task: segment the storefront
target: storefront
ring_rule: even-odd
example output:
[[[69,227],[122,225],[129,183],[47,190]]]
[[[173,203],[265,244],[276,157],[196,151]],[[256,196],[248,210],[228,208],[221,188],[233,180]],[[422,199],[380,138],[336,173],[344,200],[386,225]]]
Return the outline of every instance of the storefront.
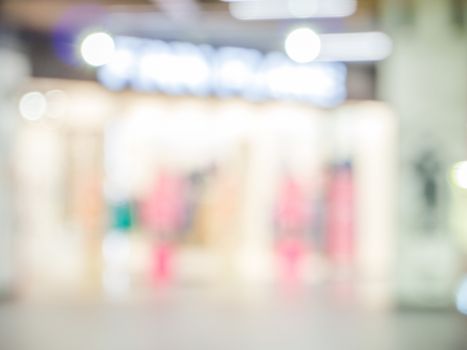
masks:
[[[110,92],[94,83],[51,80],[34,80],[27,87],[21,103],[23,116],[16,146],[16,159],[20,261],[19,287],[25,296],[74,294],[125,296],[142,294],[166,284],[191,283],[215,286],[235,285],[294,286],[345,280],[360,280],[386,287],[391,268],[395,174],[396,119],[384,104],[376,102],[349,102],[333,110],[318,109],[303,103],[287,101],[250,102],[239,98],[190,97],[131,92]],[[43,100],[43,114],[28,119],[27,104],[40,106]]]

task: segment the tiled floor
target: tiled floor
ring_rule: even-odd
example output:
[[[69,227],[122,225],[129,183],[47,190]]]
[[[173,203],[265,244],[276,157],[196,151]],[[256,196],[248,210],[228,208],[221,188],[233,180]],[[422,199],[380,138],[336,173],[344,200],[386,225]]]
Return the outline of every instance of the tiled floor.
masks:
[[[133,302],[124,301],[114,302],[63,302],[5,303],[0,305],[0,350],[104,350],[209,349],[286,349],[299,350],[303,349],[388,350],[467,350],[467,320],[451,312],[393,312],[366,308],[347,301],[330,298],[328,293],[307,291],[286,298],[263,294],[251,295],[244,297],[190,290],[179,290],[152,300]]]

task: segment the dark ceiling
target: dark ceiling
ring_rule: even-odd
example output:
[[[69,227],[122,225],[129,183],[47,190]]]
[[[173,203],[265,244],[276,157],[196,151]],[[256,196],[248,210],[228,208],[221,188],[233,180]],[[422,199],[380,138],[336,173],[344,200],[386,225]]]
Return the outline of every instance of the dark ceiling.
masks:
[[[86,14],[86,17],[92,17],[100,12],[115,16],[121,19],[126,15],[136,20],[132,23],[132,29],[138,30],[139,25],[148,30],[148,20],[157,28],[158,21],[166,20],[166,27],[183,25],[180,21],[200,23],[207,19],[228,24],[230,21],[240,27],[248,24],[235,21],[229,15],[226,3],[219,0],[98,0],[91,1],[84,0],[0,0],[0,10],[3,22],[13,26],[23,27],[39,31],[48,31],[63,17],[64,13],[69,13],[74,9],[92,6],[99,7],[100,11],[96,13]],[[377,0],[358,0],[358,12],[350,18],[339,21],[351,29],[373,25],[377,16]],[[268,26],[270,21],[260,21],[256,26]],[[334,20],[313,20],[318,23],[337,22]],[[80,18],[78,13],[73,20],[89,20],[89,18]]]
[[[8,28],[21,33],[26,49],[33,58],[33,74],[37,76],[94,79],[94,73],[79,67],[70,66],[57,59],[51,38],[64,26],[80,28],[99,26],[116,34],[134,35],[169,40],[177,40],[216,45],[227,45],[256,48],[264,51],[281,50],[284,37],[292,25],[304,22],[324,33],[334,32],[378,30],[378,0],[358,0],[358,12],[351,17],[336,19],[279,20],[271,21],[238,21],[231,17],[226,3],[219,0],[103,0],[95,1],[75,0],[0,0],[1,27]],[[349,80],[353,76],[364,76],[366,81],[368,76],[373,76],[372,65],[354,65],[349,71]],[[357,94],[368,98],[370,93],[365,91]]]

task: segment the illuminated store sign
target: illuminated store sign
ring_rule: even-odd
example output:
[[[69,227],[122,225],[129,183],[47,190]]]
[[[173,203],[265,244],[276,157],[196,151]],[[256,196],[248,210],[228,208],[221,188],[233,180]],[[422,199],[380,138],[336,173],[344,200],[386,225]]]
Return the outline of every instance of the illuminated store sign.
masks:
[[[98,79],[105,86],[113,90],[120,90],[130,88],[140,91],[156,91],[168,94],[178,95],[189,94],[199,96],[213,95],[222,97],[237,96],[256,101],[275,99],[305,101],[321,107],[334,107],[346,99],[346,68],[344,64],[323,62],[307,64],[297,64],[290,61],[283,53],[275,52],[264,54],[256,50],[230,47],[213,48],[212,46],[177,42],[168,43],[160,41],[126,37],[115,37],[115,51],[110,62],[99,68]]]

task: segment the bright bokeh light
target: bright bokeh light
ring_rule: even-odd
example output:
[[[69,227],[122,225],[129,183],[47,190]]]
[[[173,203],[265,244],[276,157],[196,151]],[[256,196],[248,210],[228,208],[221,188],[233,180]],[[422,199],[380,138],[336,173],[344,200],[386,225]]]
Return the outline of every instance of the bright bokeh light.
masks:
[[[47,102],[46,98],[42,93],[38,92],[29,92],[23,96],[20,100],[19,105],[19,110],[22,117],[27,120],[32,121],[36,121],[44,117],[46,113],[47,109]]]
[[[464,161],[457,163],[453,166],[452,171],[452,180],[456,186],[457,186],[463,189],[467,189],[467,161]]]
[[[110,62],[112,58],[115,51],[115,43],[113,39],[109,34],[102,32],[97,32],[89,35],[82,41],[81,46],[81,54],[84,61],[88,64],[95,67],[101,66],[106,64]]]
[[[287,37],[285,43],[285,50],[290,59],[298,63],[306,63],[310,62],[314,60],[319,56],[321,49],[321,41],[319,35],[309,28],[304,27],[293,30]]]

